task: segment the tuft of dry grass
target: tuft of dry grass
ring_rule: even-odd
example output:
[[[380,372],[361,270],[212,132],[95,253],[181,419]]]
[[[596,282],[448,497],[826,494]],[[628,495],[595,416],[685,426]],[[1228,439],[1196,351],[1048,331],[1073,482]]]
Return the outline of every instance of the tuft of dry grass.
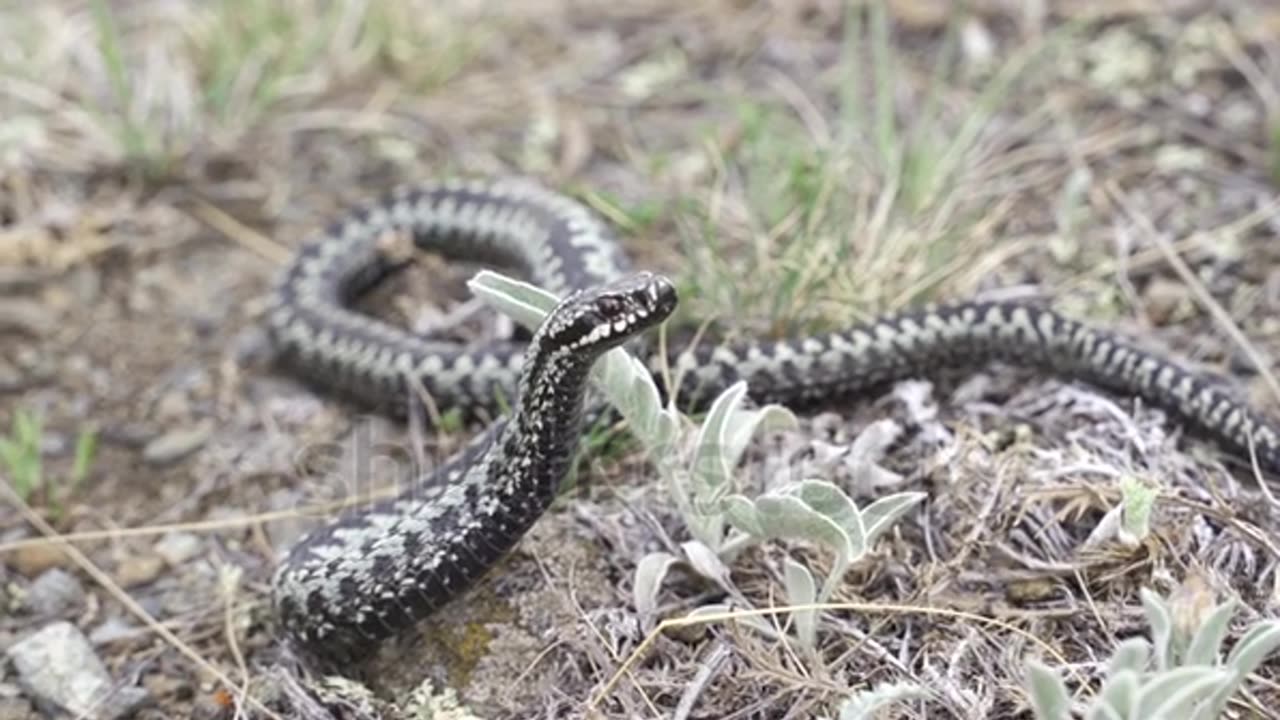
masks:
[[[8,50],[0,62],[6,81],[2,93],[8,112],[10,165],[84,171],[117,166],[155,179],[186,178],[194,168],[188,166],[225,153],[234,155],[250,143],[252,134],[310,106],[317,99],[376,83],[394,82],[397,92],[428,94],[455,75],[497,23],[479,21],[491,13],[424,2],[387,4],[363,0],[334,3],[300,0],[275,3],[241,0],[213,3],[144,3],[127,6],[102,0],[85,3],[48,3],[29,8],[14,4],[0,10],[0,38]]]
[[[1052,38],[1032,37],[997,68],[966,65],[957,38],[964,30],[961,15],[947,23],[935,54],[926,63],[911,55],[914,48],[892,42],[887,12],[874,3],[867,19],[851,5],[834,67],[813,69],[813,80],[803,85],[783,71],[766,73],[761,93],[737,101],[740,130],[731,148],[711,147],[709,189],[677,215],[685,261],[700,270],[689,274],[691,316],[708,318],[734,308],[730,328],[756,334],[792,335],[833,326],[948,295],[968,296],[1015,255],[1026,252],[1035,240],[1005,233],[1018,209],[1003,193],[985,186],[1023,184],[1021,168],[1007,164],[1011,148],[1029,144],[1052,127],[1049,112],[1023,114],[1012,100],[1020,93],[1045,92],[1046,78],[1037,71],[1068,43],[1070,26]],[[1061,183],[1064,171],[1030,180],[1043,187]]]

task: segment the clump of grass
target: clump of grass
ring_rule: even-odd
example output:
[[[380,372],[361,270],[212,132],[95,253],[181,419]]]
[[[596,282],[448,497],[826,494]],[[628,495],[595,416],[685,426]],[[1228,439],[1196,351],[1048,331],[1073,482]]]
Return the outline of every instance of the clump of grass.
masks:
[[[850,5],[846,16],[842,57],[826,96],[806,98],[813,112],[753,99],[740,104],[741,141],[710,165],[720,169],[717,188],[706,201],[685,202],[678,218],[691,271],[681,278],[694,302],[688,307],[694,317],[711,317],[724,308],[734,308],[733,329],[779,334],[826,329],[854,318],[934,298],[945,290],[968,291],[991,268],[981,260],[1000,257],[1005,248],[989,234],[1009,210],[996,193],[974,191],[987,180],[993,158],[1037,127],[1013,129],[997,121],[1016,92],[1039,76],[1035,72],[1057,46],[1058,35],[1018,51],[996,69],[961,112],[951,96],[970,81],[956,41],[961,15],[955,15],[926,81],[913,83],[912,60],[895,44],[884,3],[869,3],[867,9]],[[745,318],[762,318],[756,327],[741,328]],[[903,90],[921,84],[917,93]]]
[[[212,6],[197,27],[192,46],[202,75],[203,99],[208,110],[222,122],[250,119],[259,116],[289,92],[291,85],[304,82],[307,75],[324,66],[323,55],[348,10],[350,3],[333,3],[320,7],[307,3],[266,3],[255,0],[226,0]]]
[[[410,94],[427,92],[460,71],[480,45],[476,39],[491,24],[468,22],[459,9],[428,2],[384,3],[365,0],[264,2],[260,0],[229,0],[225,2],[127,5],[93,0],[82,9],[52,5],[40,12],[0,9],[0,38],[14,50],[0,61],[0,70],[22,80],[20,87],[0,94],[11,117],[52,117],[67,136],[59,146],[76,145],[78,161],[90,165],[116,164],[147,179],[162,179],[180,170],[182,159],[199,150],[233,148],[250,132],[269,122],[287,121],[289,110],[321,104],[323,99],[352,88],[368,93],[375,86],[359,82],[378,73],[379,86]],[[72,59],[55,64],[50,59],[59,47]],[[93,39],[87,49],[81,38]]]
[[[291,96],[318,93],[374,69],[383,70],[383,77],[400,80],[410,92],[427,92],[459,71],[475,46],[472,29],[437,5],[416,3],[382,3],[359,0],[332,3],[303,0],[281,3],[252,0],[230,0],[212,5],[194,26],[192,48],[202,79],[201,85],[208,110],[224,123],[256,119]]]
[[[91,3],[97,40],[115,106],[121,110],[110,120],[100,110],[100,119],[110,127],[123,149],[125,157],[137,163],[146,175],[153,176],[166,172],[170,159],[157,145],[161,139],[133,113],[136,89],[122,50],[122,36],[114,14],[106,0],[95,0]]]
[[[39,502],[47,506],[55,519],[61,516],[65,501],[83,482],[89,474],[97,445],[97,435],[93,429],[82,430],[77,437],[71,469],[66,476],[54,478],[45,475],[43,463],[44,434],[42,420],[38,414],[21,408],[14,415],[9,437],[0,437],[0,458],[13,489],[24,502]]]

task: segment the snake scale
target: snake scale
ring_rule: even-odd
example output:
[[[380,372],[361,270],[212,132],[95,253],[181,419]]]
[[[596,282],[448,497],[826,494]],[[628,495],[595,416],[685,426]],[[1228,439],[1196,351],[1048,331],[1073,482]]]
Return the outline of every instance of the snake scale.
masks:
[[[633,272],[608,227],[584,206],[529,179],[503,178],[492,180],[455,180],[401,187],[353,209],[302,245],[279,279],[266,321],[278,359],[294,373],[329,391],[386,406],[406,406],[419,382],[438,407],[501,415],[500,397],[515,398],[514,409],[399,497],[351,512],[299,540],[281,564],[274,579],[274,606],[286,635],[317,658],[354,659],[464,591],[520,539],[553,500],[581,430],[587,371],[597,356],[663,320],[676,304],[675,290],[662,276]],[[1036,369],[1149,401],[1244,458],[1255,457],[1266,471],[1280,471],[1280,432],[1267,418],[1227,395],[1215,383],[1113,335],[1033,306],[999,303],[963,303],[888,317],[838,332],[795,339],[697,347],[666,359],[649,352],[649,367],[656,371],[665,360],[685,378],[678,402],[693,409],[736,381],[747,380],[752,400],[800,405],[828,403],[898,379],[927,376],[942,368],[972,368],[995,360]],[[527,343],[503,340],[477,349],[421,337],[352,309],[354,301],[408,261],[416,250],[516,269],[532,282],[566,299]]]

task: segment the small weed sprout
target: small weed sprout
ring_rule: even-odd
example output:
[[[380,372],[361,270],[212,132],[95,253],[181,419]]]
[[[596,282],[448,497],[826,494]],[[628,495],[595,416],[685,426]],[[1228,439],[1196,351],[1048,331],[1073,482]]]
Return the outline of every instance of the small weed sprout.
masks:
[[[1222,646],[1236,603],[1230,600],[1211,609],[1194,629],[1179,629],[1171,603],[1148,590],[1142,590],[1142,599],[1153,639],[1133,638],[1120,643],[1108,664],[1101,689],[1084,711],[1084,717],[1123,720],[1210,720],[1221,716],[1228,702],[1245,679],[1267,656],[1280,647],[1280,620],[1258,622],[1243,635],[1223,661]],[[1036,717],[1040,720],[1065,720],[1071,716],[1072,704],[1063,680],[1056,671],[1033,659],[1027,662],[1027,687]]]
[[[1156,488],[1145,484],[1131,476],[1125,476],[1121,482],[1123,517],[1122,529],[1125,539],[1135,544],[1145,540],[1150,532],[1150,520],[1159,493]]]
[[[42,423],[39,415],[20,409],[14,414],[12,431],[10,437],[0,437],[0,456],[11,479],[12,486],[22,500],[27,501],[42,484],[42,464],[41,453]]]
[[[7,437],[0,437],[0,462],[14,491],[23,502],[33,501],[39,492],[55,518],[61,517],[63,502],[88,476],[97,447],[97,434],[91,429],[84,429],[77,438],[71,471],[60,484],[45,476],[42,459],[43,435],[43,422],[38,414],[20,408],[14,415],[11,434]]]
[[[791,605],[812,605],[827,602],[848,566],[862,558],[880,534],[925,496],[921,493],[897,493],[861,509],[837,485],[812,479],[788,483],[753,499],[734,492],[733,471],[752,437],[761,431],[796,427],[795,415],[778,404],[744,410],[747,386],[739,381],[716,398],[699,427],[672,406],[663,407],[657,387],[643,364],[620,348],[607,353],[593,370],[593,381],[628,423],[673,494],[692,539],[682,544],[683,558],[661,552],[648,555],[637,564],[633,600],[644,622],[651,626],[659,589],[669,570],[681,561],[733,594],[727,563],[749,544],[772,539],[801,540],[833,549],[838,559],[819,590],[808,568],[787,558],[785,565],[785,584]],[[558,300],[536,287],[484,270],[470,281],[471,291],[527,328],[534,328]],[[816,648],[817,610],[807,609],[795,612],[796,640],[808,651]],[[724,611],[724,606],[712,605],[701,609],[711,613]],[[766,630],[767,622],[752,623]]]
[[[72,469],[69,478],[72,489],[79,487],[88,476],[97,448],[98,436],[96,430],[89,428],[81,431],[77,438]]]
[[[1085,544],[1090,547],[1095,547],[1111,541],[1118,541],[1121,545],[1132,548],[1141,544],[1147,540],[1150,534],[1151,517],[1159,494],[1158,488],[1143,482],[1137,477],[1126,475],[1120,481],[1121,501],[1104,516],[1091,533]]]

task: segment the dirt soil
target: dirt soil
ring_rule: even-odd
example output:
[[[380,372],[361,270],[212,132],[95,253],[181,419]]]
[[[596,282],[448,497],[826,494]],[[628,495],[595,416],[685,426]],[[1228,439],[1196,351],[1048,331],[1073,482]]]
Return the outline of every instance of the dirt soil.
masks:
[[[181,63],[184,24],[202,13],[183,2],[113,4],[138,102],[172,109],[143,132],[157,143],[144,162],[82,110],[111,83],[100,59],[70,38],[94,38],[92,15],[72,3],[0,11],[0,23],[50,34],[52,50],[0,59],[0,214],[0,427],[7,431],[20,413],[39,415],[43,485],[19,500],[13,468],[0,467],[10,492],[0,511],[0,649],[62,619],[84,631],[115,682],[148,692],[137,718],[360,717],[300,702],[320,680],[302,673],[281,643],[268,602],[270,575],[285,547],[354,493],[384,492],[404,481],[417,456],[432,464],[476,429],[412,429],[313,392],[272,367],[259,316],[271,281],[292,248],[350,204],[398,183],[450,173],[527,173],[581,197],[613,222],[636,263],[673,273],[687,290],[711,285],[697,251],[741,256],[734,289],[711,288],[687,302],[685,326],[718,312],[714,333],[758,333],[845,322],[911,304],[976,296],[1028,298],[1112,327],[1229,379],[1233,390],[1268,412],[1280,401],[1268,378],[1280,364],[1280,205],[1276,182],[1280,94],[1280,13],[1263,1],[1232,10],[1205,2],[1045,3],[1041,16],[1012,2],[979,2],[957,36],[964,67],[991,67],[1070,21],[1085,24],[1036,81],[1002,94],[940,204],[904,224],[903,244],[962,221],[949,261],[931,276],[913,256],[869,279],[854,261],[798,315],[780,318],[731,304],[759,285],[752,261],[787,266],[780,247],[812,217],[760,225],[750,185],[772,174],[743,105],[755,101],[791,118],[818,155],[842,123],[835,108],[846,16],[841,2],[537,2],[504,9],[459,2],[431,32],[456,33],[460,47],[423,44],[324,56],[324,66],[286,76],[270,102],[198,122],[149,95],[184,96],[155,78],[207,76]],[[893,717],[1028,717],[1021,664],[1042,639],[1094,681],[1118,640],[1146,632],[1138,588],[1176,594],[1189,610],[1234,594],[1242,603],[1230,638],[1280,611],[1280,504],[1239,465],[1144,404],[1031,372],[994,369],[898,389],[805,420],[799,433],[762,440],[742,475],[764,483],[780,462],[839,479],[839,464],[814,460],[884,417],[906,428],[880,464],[930,499],[849,575],[836,601],[883,604],[884,611],[832,613],[818,662],[736,624],[667,633],[650,646],[629,589],[639,557],[688,539],[671,498],[627,447],[595,456],[579,470],[589,481],[565,497],[477,590],[386,650],[363,674],[386,715],[427,682],[437,710],[451,692],[478,717],[834,717],[845,695],[886,681],[920,681],[938,692]],[[473,339],[509,330],[466,298],[467,271],[426,259],[369,305],[390,321]],[[890,2],[899,84],[887,90],[901,118],[912,118],[946,37],[945,2]],[[795,544],[751,550],[733,565],[733,584],[758,607],[786,604],[780,565],[788,551],[817,569],[830,566],[823,552]],[[1136,542],[1094,535],[1127,476],[1161,488],[1149,535]],[[678,571],[660,593],[659,614],[672,618],[725,595],[713,585]],[[1280,656],[1251,678],[1235,717],[1280,717]],[[939,93],[943,127],[956,133],[994,72],[975,71]],[[83,591],[68,604],[32,606],[32,584],[53,567],[69,572]],[[57,717],[36,706],[9,664],[0,675],[4,718]],[[85,478],[72,483],[79,434],[92,429],[98,442]],[[850,208],[880,191],[849,166]],[[909,612],[914,606],[966,613],[965,617]]]

